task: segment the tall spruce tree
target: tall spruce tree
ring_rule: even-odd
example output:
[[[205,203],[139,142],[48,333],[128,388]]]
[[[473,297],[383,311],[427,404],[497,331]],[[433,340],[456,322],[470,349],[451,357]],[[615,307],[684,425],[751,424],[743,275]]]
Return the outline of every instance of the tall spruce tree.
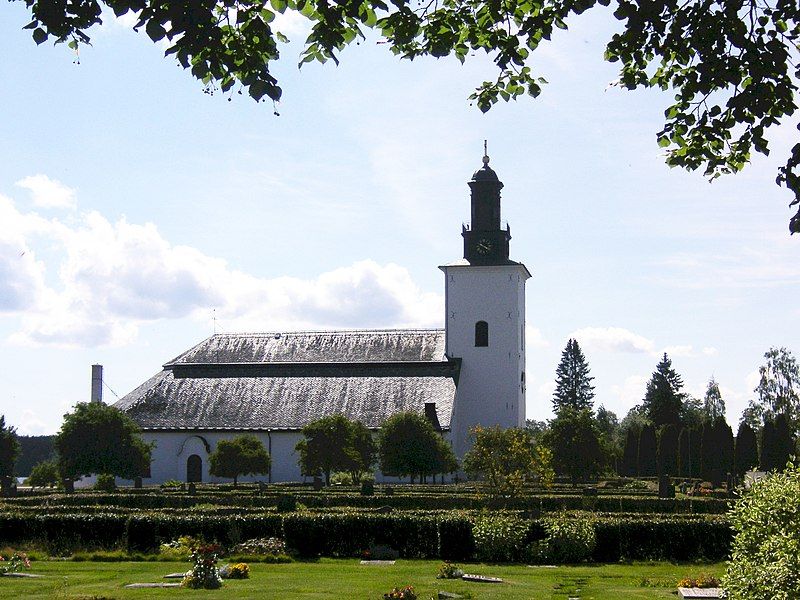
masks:
[[[745,472],[758,466],[759,459],[758,454],[757,436],[755,432],[746,421],[741,421],[736,435],[735,448],[734,472],[739,481],[743,477]]]
[[[680,424],[684,394],[681,391],[683,384],[682,378],[676,373],[668,356],[665,352],[662,358],[647,385],[643,406],[648,417],[655,427],[670,424]]]
[[[653,425],[646,425],[641,431],[639,437],[637,466],[638,470],[639,477],[652,477],[657,475],[657,446],[656,431]]]
[[[569,339],[565,348],[562,352],[561,360],[556,370],[556,386],[552,400],[554,411],[557,413],[564,408],[571,408],[577,410],[593,410],[594,387],[592,383],[593,377],[589,375],[589,367],[585,357],[575,339]]]

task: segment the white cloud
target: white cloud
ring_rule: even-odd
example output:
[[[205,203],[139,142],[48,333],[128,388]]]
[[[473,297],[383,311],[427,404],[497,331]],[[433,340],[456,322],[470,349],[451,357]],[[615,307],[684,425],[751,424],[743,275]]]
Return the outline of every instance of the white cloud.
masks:
[[[647,383],[651,377],[641,375],[628,376],[621,384],[612,385],[611,389],[612,393],[616,395],[618,401],[613,404],[616,407],[625,407],[625,412],[620,413],[620,418],[624,417],[627,411],[635,405],[641,402],[644,397]]]
[[[609,352],[642,353],[653,353],[654,347],[654,342],[642,336],[623,328],[615,327],[588,327],[574,331],[569,337],[578,340],[579,344],[585,348],[598,351]]]
[[[714,356],[718,355],[719,352],[717,348],[713,347],[705,347],[702,349],[702,353],[707,356]]]
[[[673,346],[668,346],[663,349],[663,353],[667,354],[671,357],[692,357],[696,356],[692,345],[675,345]]]
[[[549,343],[545,338],[540,329],[529,325],[526,325],[526,335],[525,339],[526,347],[533,348],[544,348],[549,347]]]
[[[152,223],[132,224],[123,218],[114,224],[95,211],[66,222],[55,219],[46,221],[34,213],[20,213],[10,200],[0,197],[0,292],[0,311],[19,316],[20,329],[10,337],[14,342],[31,345],[86,346],[123,345],[135,339],[140,324],[161,319],[206,319],[214,308],[222,330],[256,330],[352,327],[421,327],[440,326],[443,313],[443,296],[419,290],[405,267],[366,260],[307,279],[284,277],[265,280],[231,268],[224,260],[206,255],[192,247],[171,245]],[[54,261],[46,266],[35,258],[38,245],[57,248]],[[45,285],[46,276],[57,284]]]
[[[26,177],[16,182],[15,185],[29,190],[33,201],[34,205],[45,208],[67,208],[71,209],[75,208],[76,204],[75,190],[66,186],[58,180],[51,179],[47,176],[43,174],[38,174]]]

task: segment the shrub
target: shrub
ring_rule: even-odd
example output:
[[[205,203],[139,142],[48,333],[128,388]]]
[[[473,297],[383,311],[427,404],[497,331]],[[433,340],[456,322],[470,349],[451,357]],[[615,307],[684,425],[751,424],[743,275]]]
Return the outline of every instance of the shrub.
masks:
[[[222,579],[245,579],[249,578],[249,567],[247,563],[239,562],[241,563],[227,564],[219,569],[219,574]]]
[[[287,494],[280,497],[277,502],[276,509],[280,512],[291,512],[297,510],[297,500],[295,496],[290,494]]]
[[[203,540],[190,536],[180,536],[178,539],[161,544],[159,550],[159,555],[165,560],[186,560],[190,558],[195,548],[204,544]]]
[[[487,516],[476,519],[473,529],[477,558],[482,561],[495,562],[507,562],[521,559],[530,528],[529,523],[517,517],[509,516]]]
[[[473,534],[473,526],[471,521],[465,516],[458,517],[452,516],[440,520],[438,524],[438,556],[443,559],[448,560],[469,560],[475,555],[475,540]]]
[[[117,487],[116,488],[115,476],[108,474],[98,474],[94,486],[95,491],[96,490],[109,493],[116,491]]]
[[[596,537],[593,519],[570,518],[562,515],[547,521],[545,528],[547,532],[546,545],[547,559],[558,564],[583,562],[591,557],[596,547]]]
[[[800,464],[789,463],[783,473],[771,473],[765,478],[753,484],[750,490],[741,497],[729,514],[735,534],[733,542],[732,553],[722,584],[731,600],[747,599],[752,600],[787,600],[797,598],[797,591],[800,587],[800,514]]]

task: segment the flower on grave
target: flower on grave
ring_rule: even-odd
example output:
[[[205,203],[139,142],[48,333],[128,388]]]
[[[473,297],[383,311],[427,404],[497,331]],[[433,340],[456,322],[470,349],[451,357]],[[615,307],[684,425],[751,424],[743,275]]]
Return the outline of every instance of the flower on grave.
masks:
[[[197,547],[192,549],[191,560],[193,564],[193,568],[184,577],[180,586],[194,589],[216,589],[222,586],[222,581],[217,565],[220,546],[215,544],[210,544]]]
[[[245,563],[236,563],[234,564],[226,564],[219,569],[219,572],[222,579],[244,579],[249,578],[249,565]]]
[[[0,573],[14,573],[24,569],[30,569],[30,560],[24,552],[14,552],[7,558],[0,554],[0,560],[4,564],[0,564]]]
[[[412,585],[411,585],[400,588],[395,587],[389,592],[383,595],[384,600],[417,600],[417,596]]]

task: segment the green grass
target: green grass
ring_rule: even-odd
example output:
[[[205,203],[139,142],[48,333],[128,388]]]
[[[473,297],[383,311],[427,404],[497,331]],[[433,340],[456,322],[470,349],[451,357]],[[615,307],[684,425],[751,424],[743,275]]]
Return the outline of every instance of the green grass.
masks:
[[[435,596],[437,590],[459,593],[477,600],[566,600],[571,597],[587,600],[675,598],[676,582],[683,577],[703,573],[720,576],[724,570],[723,563],[700,565],[693,564],[641,563],[630,565],[592,565],[557,568],[471,564],[463,566],[466,572],[501,577],[506,583],[500,584],[467,583],[459,580],[436,580],[435,575],[441,562],[435,561],[399,560],[395,566],[361,566],[357,560],[322,559],[317,562],[296,562],[288,564],[251,564],[251,579],[227,581],[221,590],[205,591],[178,589],[148,589],[130,590],[123,587],[126,583],[166,581],[162,575],[188,569],[187,562],[94,562],[36,561],[30,572],[46,576],[38,579],[0,578],[0,598],[89,600],[174,597],[198,599],[213,598],[249,598],[283,600],[314,599],[378,600],[394,586],[413,585],[422,600]]]

